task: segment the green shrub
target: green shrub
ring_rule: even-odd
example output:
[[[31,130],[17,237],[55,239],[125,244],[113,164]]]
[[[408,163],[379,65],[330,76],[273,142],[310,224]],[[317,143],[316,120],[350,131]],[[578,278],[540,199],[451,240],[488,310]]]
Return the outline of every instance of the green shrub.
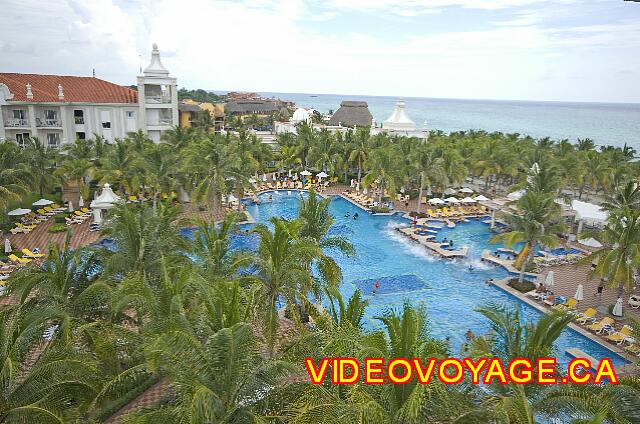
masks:
[[[48,232],[52,233],[56,233],[63,232],[67,231],[68,227],[65,223],[54,223],[48,230]]]
[[[535,285],[533,282],[525,280],[521,283],[520,283],[518,279],[510,279],[508,283],[509,286],[517,290],[522,293],[527,293],[535,289]]]
[[[55,224],[56,223],[62,223],[64,224],[66,222],[65,219],[67,216],[67,214],[65,213],[58,213],[53,216]]]
[[[374,206],[370,208],[373,213],[388,213],[392,210],[390,208],[382,206]]]

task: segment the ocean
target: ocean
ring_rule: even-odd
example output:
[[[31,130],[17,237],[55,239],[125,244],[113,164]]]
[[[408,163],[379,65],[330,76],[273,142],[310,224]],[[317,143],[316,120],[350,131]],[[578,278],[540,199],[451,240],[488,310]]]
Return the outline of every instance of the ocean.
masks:
[[[547,137],[558,140],[565,139],[575,142],[579,138],[591,138],[598,145],[622,146],[626,144],[634,148],[640,153],[640,104],[604,103],[589,103],[477,100],[404,97],[407,112],[420,129],[426,120],[427,128],[441,130],[445,132],[474,129],[529,135],[536,138]],[[357,100],[366,101],[378,125],[392,113],[397,97],[367,96],[260,92],[265,97],[277,97],[295,102],[298,107],[311,107],[323,113],[338,110],[341,100]]]

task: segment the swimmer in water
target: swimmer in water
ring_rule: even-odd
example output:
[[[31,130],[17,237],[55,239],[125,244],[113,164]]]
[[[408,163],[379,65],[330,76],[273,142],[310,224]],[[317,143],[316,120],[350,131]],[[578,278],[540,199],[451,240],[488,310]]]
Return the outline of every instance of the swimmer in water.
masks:
[[[350,217],[350,213],[348,212],[346,212],[344,216],[345,218],[349,218]]]
[[[354,220],[358,219],[359,216],[357,212],[355,214],[354,212],[353,218]]]

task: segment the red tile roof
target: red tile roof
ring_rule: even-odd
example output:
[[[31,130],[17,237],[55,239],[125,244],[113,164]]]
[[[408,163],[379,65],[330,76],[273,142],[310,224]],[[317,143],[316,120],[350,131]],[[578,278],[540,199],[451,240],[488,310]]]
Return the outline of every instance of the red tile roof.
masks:
[[[76,102],[99,103],[137,103],[137,91],[93,77],[64,76],[14,73],[0,73],[0,84],[5,84],[13,95],[12,101],[47,102]],[[26,99],[26,84],[32,85],[33,99]],[[58,84],[63,86],[64,100],[58,98]]]

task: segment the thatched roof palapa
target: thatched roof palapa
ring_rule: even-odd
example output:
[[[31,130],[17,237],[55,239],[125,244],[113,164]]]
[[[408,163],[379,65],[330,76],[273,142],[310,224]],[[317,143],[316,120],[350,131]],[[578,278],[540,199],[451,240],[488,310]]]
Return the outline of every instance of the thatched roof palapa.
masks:
[[[328,125],[339,125],[352,127],[353,126],[371,126],[373,117],[368,108],[367,102],[361,101],[342,101],[340,107],[333,115],[329,121]]]
[[[228,102],[225,106],[225,112],[233,114],[268,114],[276,112],[278,109],[275,101],[257,100],[239,100]]]

